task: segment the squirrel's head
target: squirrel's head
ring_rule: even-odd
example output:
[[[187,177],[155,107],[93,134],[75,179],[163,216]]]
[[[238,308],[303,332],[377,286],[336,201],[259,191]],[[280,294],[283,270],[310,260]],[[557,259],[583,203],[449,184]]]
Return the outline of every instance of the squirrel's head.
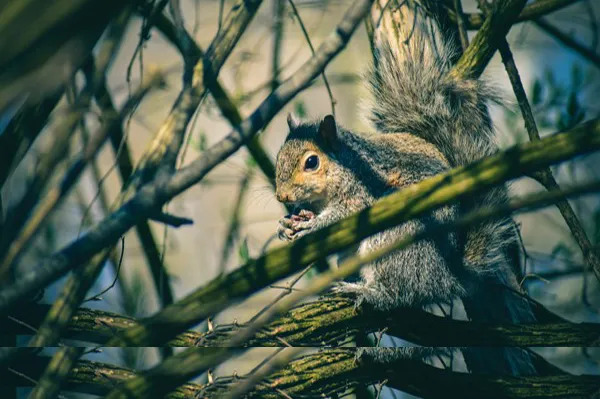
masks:
[[[300,123],[291,113],[287,119],[290,132],[277,156],[276,169],[276,197],[280,202],[300,207],[318,213],[328,199],[328,185],[331,169],[335,167],[332,161],[333,152],[337,144],[337,125],[332,115],[326,115],[320,123]]]

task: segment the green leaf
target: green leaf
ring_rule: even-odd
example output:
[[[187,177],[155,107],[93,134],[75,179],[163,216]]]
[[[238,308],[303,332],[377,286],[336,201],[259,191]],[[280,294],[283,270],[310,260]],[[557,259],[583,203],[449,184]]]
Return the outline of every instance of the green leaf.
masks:
[[[573,64],[571,71],[572,87],[572,91],[576,91],[580,90],[583,86],[584,77],[581,68],[578,64]]]
[[[304,102],[300,100],[298,101],[296,101],[294,105],[294,114],[300,118],[305,118],[307,114],[306,108]]]
[[[576,115],[579,109],[579,105],[578,103],[576,94],[574,92],[570,92],[567,101],[567,114],[572,118]]]
[[[531,101],[533,105],[537,105],[541,103],[542,93],[542,86],[541,82],[537,79],[536,79],[533,84],[532,90]]]
[[[197,151],[202,152],[206,150],[207,146],[207,140],[206,136],[204,132],[200,132],[197,138],[192,138],[191,143],[192,148],[196,149]]]
[[[246,263],[250,260],[249,249],[248,250],[247,238],[244,238],[242,242],[238,251],[239,258],[241,263],[245,264]]]

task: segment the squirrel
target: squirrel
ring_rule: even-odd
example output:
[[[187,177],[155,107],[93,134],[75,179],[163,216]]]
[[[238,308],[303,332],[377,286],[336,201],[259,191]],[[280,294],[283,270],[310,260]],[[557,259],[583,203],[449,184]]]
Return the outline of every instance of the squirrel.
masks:
[[[288,115],[289,133],[276,158],[276,196],[279,201],[298,209],[279,221],[278,234],[281,239],[291,241],[331,224],[371,205],[379,198],[452,168],[468,164],[498,151],[487,104],[495,99],[492,90],[480,79],[460,78],[448,73],[456,52],[435,23],[426,24],[424,20],[405,16],[404,23],[381,18],[373,36],[375,61],[367,79],[372,98],[367,115],[376,131],[368,133],[357,133],[344,128],[329,114],[319,121],[300,121],[293,115]],[[452,233],[441,233],[390,254],[362,268],[359,282],[341,282],[334,290],[356,294],[358,304],[366,303],[382,311],[401,306],[425,306],[461,298],[482,318],[496,319],[497,313],[506,313],[499,319],[515,321],[533,321],[529,306],[502,303],[491,311],[478,305],[478,294],[492,302],[502,295],[488,292],[491,283],[519,291],[515,269],[520,261],[516,231],[511,217],[478,224]],[[437,209],[424,216],[364,239],[358,246],[358,253],[368,252],[435,224],[449,222],[480,206],[495,206],[508,202],[508,188],[500,186],[468,199]]]

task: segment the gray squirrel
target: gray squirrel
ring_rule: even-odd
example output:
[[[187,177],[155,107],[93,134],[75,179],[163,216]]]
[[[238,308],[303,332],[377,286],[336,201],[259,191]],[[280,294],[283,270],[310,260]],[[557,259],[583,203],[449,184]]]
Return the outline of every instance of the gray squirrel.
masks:
[[[368,117],[375,127],[374,133],[361,134],[344,129],[330,114],[318,122],[300,122],[293,115],[288,116],[289,133],[276,158],[276,196],[279,201],[295,207],[298,211],[279,220],[278,235],[282,240],[294,240],[372,205],[377,199],[454,167],[465,165],[497,151],[487,105],[495,96],[482,80],[458,78],[449,73],[451,60],[456,53],[435,23],[426,23],[425,18],[409,18],[401,13],[399,21],[395,18],[381,18],[373,36],[375,64],[368,74],[369,87],[372,94]],[[387,310],[400,306],[425,306],[460,298],[479,319],[521,321],[534,321],[531,309],[520,301],[513,303],[488,288],[495,284],[519,291],[516,274],[519,258],[515,229],[510,217],[475,225],[467,229],[437,235],[390,254],[362,268],[360,281],[340,283],[336,291],[355,293],[358,304],[366,303],[380,310]],[[436,224],[450,221],[480,206],[493,206],[505,203],[508,198],[507,187],[501,186],[466,200],[438,209],[423,217],[371,236],[360,243],[357,253],[364,253]],[[489,308],[476,302],[482,299],[490,304]],[[499,313],[488,317],[490,311]]]

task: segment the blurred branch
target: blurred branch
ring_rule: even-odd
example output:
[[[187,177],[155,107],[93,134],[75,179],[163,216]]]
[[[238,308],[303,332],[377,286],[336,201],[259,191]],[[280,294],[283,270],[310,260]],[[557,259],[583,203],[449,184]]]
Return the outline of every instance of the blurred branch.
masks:
[[[456,19],[462,51],[464,51],[468,48],[469,42],[464,20],[465,18],[462,7],[461,0],[453,0],[453,2]]]
[[[0,135],[0,170],[0,187],[3,186],[6,180],[26,154],[44,126],[47,124],[50,114],[54,109],[62,96],[64,90],[60,89],[35,105],[24,105],[11,120],[5,129]]]
[[[600,69],[600,55],[595,52],[593,48],[587,47],[543,19],[535,19],[534,23],[541,29],[561,43],[565,46],[575,51],[594,65]]]
[[[131,14],[132,6],[126,6],[109,26],[106,36],[98,51],[96,59],[96,68],[93,73],[89,74],[86,85],[73,105],[62,118],[57,127],[52,149],[45,153],[37,166],[33,180],[18,205],[11,209],[2,236],[0,247],[0,255],[2,259],[0,266],[0,278],[6,274],[20,252],[29,241],[50,212],[64,196],[69,189],[75,184],[87,161],[93,157],[103,142],[108,131],[103,136],[91,139],[90,147],[85,150],[94,150],[89,154],[84,154],[86,161],[78,161],[67,174],[63,183],[65,187],[51,192],[54,196],[46,196],[26,225],[26,222],[48,183],[58,164],[64,160],[64,155],[70,144],[70,140],[78,125],[88,110],[93,95],[109,67],[114,56],[118,50],[123,32]]]
[[[141,244],[145,256],[149,266],[156,292],[162,306],[165,306],[173,302],[173,295],[170,282],[170,278],[165,269],[157,243],[150,226],[147,221],[143,221],[135,226],[135,229]],[[127,185],[134,169],[127,140],[122,128],[119,126],[111,131],[110,140],[116,159],[117,167],[123,186]],[[96,94],[96,101],[101,109],[103,114],[110,114],[116,112],[111,96],[107,89],[105,84],[101,84]],[[111,263],[117,267],[115,263]]]
[[[536,0],[525,6],[518,16],[515,22],[520,22],[537,19],[538,18],[575,3],[579,0]],[[467,29],[473,30],[480,29],[484,22],[484,15],[479,13],[465,13],[465,24]],[[456,14],[450,9],[449,13],[451,18],[456,21]]]
[[[355,298],[331,293],[312,301],[297,305],[281,316],[265,325],[244,343],[243,347],[301,346],[309,347],[320,346],[339,346],[349,341],[357,332],[370,333],[384,331],[388,334],[422,346],[519,346],[523,347],[544,346],[594,346],[600,344],[600,324],[588,323],[553,322],[529,324],[500,324],[458,320],[437,316],[422,310],[400,308],[386,313],[365,307],[355,308]],[[140,324],[136,319],[109,312],[84,308],[79,308],[64,329],[64,338],[104,345],[113,337],[121,335],[126,329]],[[205,347],[228,347],[233,338],[249,326],[243,323],[216,325],[210,332],[185,331],[167,342],[167,346],[180,347],[200,346]],[[6,333],[31,336],[31,330],[27,326],[38,327],[50,305],[31,304],[9,312],[10,319],[3,322]]]
[[[273,43],[271,67],[271,75],[270,86],[271,90],[275,90],[280,83],[280,79],[279,77],[281,70],[281,49],[283,40],[285,15],[286,9],[286,0],[275,0],[273,3],[273,24],[272,28],[273,34]]]
[[[0,92],[0,110],[4,111],[6,105],[16,101],[39,102],[49,93],[55,92],[86,61],[109,21],[125,7],[131,5],[132,1],[107,0],[101,4],[91,0],[59,0],[51,2],[40,2],[33,0],[5,1],[0,11],[0,35],[3,39],[0,43]]]
[[[139,103],[150,90],[160,85],[163,81],[161,74],[154,74],[149,79],[138,91],[131,96],[120,111],[112,114],[103,114],[104,119],[101,127],[95,135],[91,137],[78,158],[74,160],[68,169],[59,186],[53,188],[46,193],[34,211],[28,222],[23,228],[19,236],[15,238],[0,266],[0,275],[12,265],[27,246],[50,214],[67,195],[76,183],[88,164],[96,155],[110,134]]]
[[[83,353],[85,348],[75,347],[65,347],[59,349],[50,361],[41,376],[37,379],[38,383],[28,397],[28,399],[52,399],[58,396],[60,390],[76,362]]]
[[[82,93],[74,104],[60,120],[54,130],[52,147],[41,155],[31,180],[28,184],[25,192],[17,204],[13,205],[6,213],[7,216],[0,240],[0,258],[2,262],[0,266],[0,280],[5,279],[14,256],[8,253],[13,242],[21,233],[31,212],[35,207],[58,165],[65,161],[65,155],[70,144],[70,140],[79,122],[86,112],[90,100],[86,93]]]
[[[514,60],[510,48],[506,39],[502,39],[499,46],[499,50],[520,108],[521,110],[527,132],[531,141],[539,141],[540,137],[534,117],[524,89]],[[593,248],[581,223],[568,201],[565,199],[558,201],[556,205],[582,252],[584,260],[600,281],[600,260],[599,256]],[[531,176],[549,191],[560,191],[560,187],[557,182],[549,167],[534,172]]]
[[[239,235],[240,220],[243,204],[251,181],[255,172],[255,166],[253,163],[247,162],[247,167],[243,177],[239,185],[237,196],[234,201],[234,208],[229,217],[229,221],[225,237],[218,269],[220,273],[224,272],[235,242]]]

